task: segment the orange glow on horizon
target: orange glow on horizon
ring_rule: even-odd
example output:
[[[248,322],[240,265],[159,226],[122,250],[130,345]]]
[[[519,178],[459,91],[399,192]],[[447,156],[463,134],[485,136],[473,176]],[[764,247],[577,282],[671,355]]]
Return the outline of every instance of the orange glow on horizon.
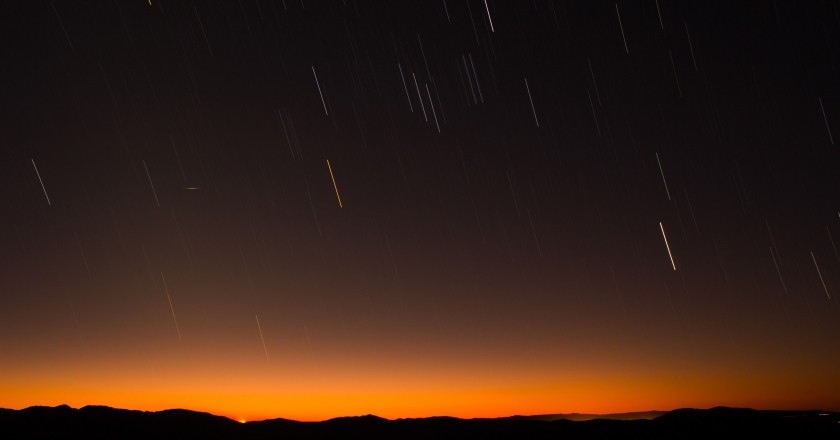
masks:
[[[242,321],[252,332],[244,343],[239,338],[217,339],[215,349],[206,348],[189,332],[179,341],[172,326],[168,339],[118,350],[79,349],[68,343],[56,350],[20,350],[15,363],[6,365],[0,379],[0,407],[19,409],[35,405],[83,407],[90,404],[149,411],[180,408],[224,416],[236,421],[252,421],[279,418],[307,421],[371,414],[390,419],[441,416],[469,418],[568,413],[592,413],[599,414],[725,406],[765,409],[811,409],[840,410],[840,381],[831,363],[820,365],[805,356],[781,356],[773,343],[752,345],[749,357],[717,346],[669,345],[668,335],[642,340],[630,351],[599,349],[598,345],[578,337],[568,348],[561,344],[529,356],[524,342],[495,339],[492,346],[451,343],[454,348],[427,343],[405,344],[358,344],[348,350],[326,338],[317,339],[319,351],[308,351],[306,342],[265,337],[272,355],[268,361],[253,314]],[[266,326],[260,317],[263,332],[274,330],[272,321]],[[160,320],[171,326],[171,318],[164,313]],[[815,346],[815,354],[829,347]],[[662,351],[669,356],[653,357]]]

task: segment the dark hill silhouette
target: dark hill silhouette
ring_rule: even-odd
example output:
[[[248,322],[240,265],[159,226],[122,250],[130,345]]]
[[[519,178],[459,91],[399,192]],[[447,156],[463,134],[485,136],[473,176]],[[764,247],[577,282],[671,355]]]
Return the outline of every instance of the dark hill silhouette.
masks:
[[[561,420],[584,421],[597,419],[616,420],[630,420],[653,419],[667,413],[664,411],[647,411],[645,412],[631,412],[625,413],[603,414],[570,413],[566,414],[554,414],[532,415],[525,416],[523,415],[518,415],[507,417],[503,419],[516,420],[531,420],[552,421]]]
[[[550,418],[564,415],[521,416],[493,419],[462,419],[447,417],[390,420],[371,415],[355,417],[342,417],[320,422],[301,422],[284,419],[274,419],[242,424],[224,417],[180,409],[151,412],[117,409],[101,406],[88,406],[77,409],[63,405],[56,407],[32,407],[20,410],[0,409],[0,439],[82,438],[87,439],[329,439],[446,439],[483,438],[538,439],[596,439],[603,438],[648,439],[682,438],[695,439],[723,436],[727,438],[840,438],[840,413],[813,411],[771,411],[721,407],[704,410],[696,409],[678,409],[652,419],[638,418],[626,421],[627,415],[606,415],[585,421]],[[637,416],[651,413],[629,413]]]

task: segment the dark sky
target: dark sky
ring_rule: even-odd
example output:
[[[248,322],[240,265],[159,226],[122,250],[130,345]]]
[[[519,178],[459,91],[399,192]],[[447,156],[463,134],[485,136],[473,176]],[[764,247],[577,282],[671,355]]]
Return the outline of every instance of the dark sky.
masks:
[[[363,1],[267,0],[215,1],[30,1],[4,5],[0,80],[0,407],[103,404],[136,409],[183,407],[243,418],[287,417],[310,420],[371,412],[385,417],[510,415],[516,413],[609,412],[723,405],[840,410],[840,252],[840,177],[840,4],[833,2],[657,2],[428,0]]]

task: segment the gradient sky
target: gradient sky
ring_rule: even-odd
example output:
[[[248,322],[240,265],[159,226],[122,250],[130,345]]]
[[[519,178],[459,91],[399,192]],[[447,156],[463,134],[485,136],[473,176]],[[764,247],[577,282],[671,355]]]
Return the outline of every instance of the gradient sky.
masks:
[[[764,408],[840,410],[840,167],[840,7],[837,2],[659,2],[421,0],[365,1],[264,0],[220,1],[24,1],[4,6],[0,93],[0,407],[96,404],[146,410],[181,407],[250,420],[277,417],[307,420],[371,413],[390,418],[444,415],[467,417],[570,412],[616,412],[724,405]]]

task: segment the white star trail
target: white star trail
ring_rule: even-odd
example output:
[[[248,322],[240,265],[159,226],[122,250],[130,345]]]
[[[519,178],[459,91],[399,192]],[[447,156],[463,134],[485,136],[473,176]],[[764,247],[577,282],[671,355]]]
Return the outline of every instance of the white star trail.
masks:
[[[830,127],[826,114],[823,104],[822,99],[818,98],[821,110],[827,130],[831,144],[834,145],[834,142],[832,133]]]
[[[264,350],[265,356],[267,361],[270,361],[269,356],[263,334],[258,316],[259,315],[255,315],[256,320],[259,332]]]
[[[675,271],[677,270],[675,264],[674,260],[668,241],[667,236],[666,236],[662,222],[659,222],[659,224],[669,257],[672,265],[673,270]]]
[[[145,160],[142,161],[151,188],[153,192],[153,193],[156,203],[157,206],[160,207],[160,205],[158,197],[155,189],[154,184],[151,178],[149,170],[146,164]]]
[[[657,153],[655,153],[657,161],[657,162],[661,175],[668,200],[671,200],[671,198],[668,186],[660,160],[659,156],[657,151]]]
[[[322,103],[324,110],[326,115],[329,115],[322,90],[314,67],[315,66],[311,66],[312,72],[316,82],[316,86],[317,86]]]
[[[171,299],[167,284],[164,276],[163,272],[160,272],[161,277],[167,298],[173,320],[175,325],[179,340],[182,340],[180,329]]]
[[[615,7],[621,32],[626,52],[627,53],[629,54],[629,49],[625,35],[617,3],[616,2]]]
[[[51,202],[46,190],[44,183],[39,172],[35,163],[34,159],[31,160],[31,161],[35,170],[36,174],[41,185],[46,199],[49,206],[50,204],[51,206]]]
[[[830,300],[831,298],[827,287],[821,271],[817,262],[814,255],[813,251],[810,253],[816,269],[820,280],[825,292],[828,299]]]
[[[538,127],[540,126],[539,121],[537,115],[532,97],[527,79],[528,78],[524,78],[525,86],[526,84],[526,89],[532,109],[533,114],[536,125]]]
[[[401,78],[404,88],[411,112],[415,112],[412,104],[411,101],[410,95],[408,91],[407,86],[402,69],[400,63],[398,63],[397,62],[400,73]]]
[[[495,31],[491,15],[489,10],[489,6],[488,5],[487,0],[484,0],[484,2],[488,18],[491,29],[492,32],[496,32]]]

